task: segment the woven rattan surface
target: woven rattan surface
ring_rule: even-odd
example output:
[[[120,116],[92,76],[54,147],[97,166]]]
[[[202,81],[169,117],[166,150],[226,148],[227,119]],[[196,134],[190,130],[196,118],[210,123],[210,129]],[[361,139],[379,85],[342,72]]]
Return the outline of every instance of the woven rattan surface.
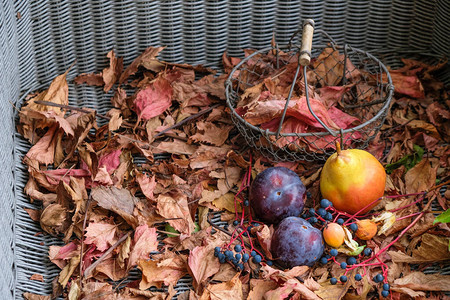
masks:
[[[279,43],[286,43],[293,32],[300,28],[302,18],[314,18],[317,28],[325,29],[339,43],[347,42],[359,48],[371,49],[388,47],[400,50],[418,50],[439,55],[448,55],[450,51],[450,37],[447,27],[447,17],[450,12],[450,3],[446,0],[378,0],[368,1],[344,0],[233,0],[175,0],[171,1],[155,0],[106,0],[102,1],[76,0],[72,1],[54,0],[0,0],[0,116],[3,125],[0,137],[0,155],[2,166],[0,185],[1,193],[0,209],[2,210],[0,244],[1,249],[0,264],[2,268],[0,279],[1,299],[21,299],[24,291],[48,295],[51,291],[51,282],[60,270],[50,263],[47,257],[48,246],[60,243],[57,239],[44,235],[36,235],[40,230],[39,225],[33,222],[25,211],[25,207],[37,208],[39,204],[31,204],[22,191],[27,179],[26,169],[21,163],[21,159],[30,146],[15,133],[13,104],[20,108],[22,96],[29,91],[46,85],[76,60],[76,64],[69,74],[69,80],[76,74],[101,70],[107,65],[106,53],[114,48],[126,65],[141,51],[150,45],[168,45],[162,55],[163,59],[176,62],[200,63],[219,68],[221,56],[226,49],[233,55],[242,55],[241,48],[252,47],[260,49],[269,46],[274,32]],[[93,108],[104,114],[110,107],[109,95],[96,88],[70,85],[70,104]],[[190,284],[190,278],[185,278],[177,286],[177,290],[186,290]],[[33,273],[43,274],[45,283],[28,280]],[[314,42],[319,43],[321,37],[315,37]]]

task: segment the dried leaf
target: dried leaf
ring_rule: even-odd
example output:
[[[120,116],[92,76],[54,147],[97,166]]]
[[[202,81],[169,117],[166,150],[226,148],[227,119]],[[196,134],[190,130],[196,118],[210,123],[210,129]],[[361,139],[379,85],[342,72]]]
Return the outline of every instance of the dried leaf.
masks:
[[[125,189],[119,189],[115,187],[107,187],[99,186],[91,190],[91,196],[94,201],[96,201],[99,206],[112,211],[124,218],[130,225],[135,226],[138,224],[134,216],[132,215],[134,210],[135,205],[139,200],[132,195],[129,190]]]
[[[212,204],[216,207],[220,209],[225,209],[233,213],[238,212],[242,212],[242,205],[240,204],[236,204],[235,206],[235,197],[233,193],[227,193],[212,201]],[[204,201],[201,202],[204,203]]]
[[[149,177],[146,174],[136,171],[136,179],[144,195],[149,199],[154,200],[154,195],[153,193],[156,186],[155,176]]]
[[[190,251],[188,260],[188,264],[190,273],[193,277],[197,286],[205,282],[207,278],[213,275],[218,272],[220,268],[220,264],[217,258],[213,256],[214,250],[214,246],[198,246]]]
[[[104,86],[104,92],[108,92],[116,82],[121,74],[123,69],[123,59],[121,58],[116,58],[114,51],[115,50],[111,50],[107,55],[107,56],[110,60],[110,65],[104,69],[103,68],[102,77],[103,81],[105,85]]]
[[[137,264],[139,260],[148,259],[150,252],[158,250],[158,242],[157,237],[156,228],[152,227],[151,228],[146,225],[141,225],[136,228],[135,231],[132,249],[129,255],[128,268],[129,269]]]
[[[199,121],[201,122],[197,122],[197,133],[190,137],[191,140],[198,142],[202,142],[211,144],[217,146],[223,145],[228,138],[229,131],[231,130],[232,126],[226,126],[218,127],[210,122],[203,122]]]
[[[187,256],[183,255],[177,255],[173,252],[169,252],[155,260],[142,260],[138,262],[138,266],[142,271],[143,275],[139,287],[142,290],[148,289],[149,287],[154,286],[161,288],[162,284],[167,285],[176,285],[179,279],[187,274],[187,263],[186,265]]]
[[[37,273],[33,274],[30,278],[30,280],[34,280],[44,282],[44,278],[43,275],[39,274],[35,274]]]
[[[239,274],[237,274],[229,281],[217,284],[212,284],[208,286],[205,290],[205,292],[200,299],[223,300],[221,299],[238,300],[244,300],[243,296],[242,283],[239,278]]]
[[[405,287],[413,290],[424,291],[448,291],[450,284],[450,275],[432,274],[425,274],[422,272],[414,272],[405,276],[394,281],[393,287]]]
[[[163,78],[159,77],[150,85],[137,93],[136,98],[134,102],[135,107],[139,120],[148,120],[161,114],[168,108],[170,107],[172,100],[172,94],[173,92],[169,82]]]
[[[269,291],[272,290],[276,289],[277,285],[277,283],[271,280],[255,279],[251,279],[250,282],[250,291],[247,300],[252,300],[263,299],[265,294]]]
[[[429,159],[423,159],[416,165],[406,173],[405,178],[406,189],[406,193],[414,193],[426,191],[435,185],[436,179],[436,175],[437,167],[432,168]]]
[[[42,229],[50,234],[55,235],[58,233],[62,233],[64,229],[67,225],[67,209],[59,204],[54,203],[46,207],[42,212],[40,220],[40,224]]]
[[[195,227],[194,221],[192,219],[189,209],[186,195],[179,193],[172,193],[171,195],[167,195],[163,194],[159,195],[157,199],[157,210],[160,215],[165,218],[169,219],[168,223],[178,231],[187,235],[187,236],[191,235],[194,231]]]
[[[90,223],[86,228],[85,240],[83,241],[87,244],[94,244],[99,251],[105,251],[112,245],[117,242],[118,238],[117,239],[118,230],[117,225],[103,222],[97,223]]]
[[[139,67],[140,66],[147,62],[155,60],[156,56],[165,48],[163,47],[148,47],[144,52],[133,61],[124,71],[121,75],[119,81],[120,84],[124,83],[128,78],[130,76],[136,73]]]
[[[36,104],[35,101],[45,101],[63,105],[68,105],[68,85],[66,80],[66,76],[70,68],[64,73],[58,76],[53,80],[48,89],[40,93],[36,96],[30,99],[24,109],[28,110],[43,111],[55,111],[59,116],[64,114],[59,107],[56,107],[39,104]]]
[[[54,163],[55,153],[55,149],[57,141],[58,133],[58,127],[56,124],[51,127],[41,139],[30,149],[26,155],[29,159],[36,160],[41,163],[46,165]]]
[[[40,295],[27,292],[23,293],[24,300],[51,300],[51,296],[49,295]]]
[[[448,250],[449,239],[447,238],[425,233],[421,238],[422,243],[418,248],[413,250],[412,256],[407,255],[400,251],[395,252],[390,250],[388,253],[394,262],[421,263],[436,262],[448,260],[450,259],[450,253]]]

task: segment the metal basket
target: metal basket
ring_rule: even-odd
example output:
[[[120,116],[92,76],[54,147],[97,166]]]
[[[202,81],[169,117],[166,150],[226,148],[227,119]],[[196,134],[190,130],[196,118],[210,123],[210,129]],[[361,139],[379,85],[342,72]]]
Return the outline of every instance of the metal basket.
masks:
[[[308,52],[302,51],[300,46],[291,44],[280,47],[276,45],[255,52],[243,59],[231,72],[226,83],[227,104],[231,110],[232,121],[248,144],[270,159],[277,161],[324,160],[335,151],[335,144],[338,140],[343,147],[365,148],[376,135],[384,122],[392,97],[394,88],[388,71],[382,62],[368,52],[354,48],[348,45],[340,46],[327,34],[320,29],[315,32],[320,33],[330,42],[326,45],[314,46],[310,54],[313,58],[310,66],[301,67],[300,59],[302,54]],[[283,112],[279,120],[277,130],[270,130],[259,125],[252,125],[237,110],[238,101],[246,89],[260,83],[268,76],[278,73],[294,61],[297,61],[297,68],[294,76],[288,80],[292,82]],[[315,88],[329,86],[343,86],[352,83],[341,99],[341,111],[359,120],[358,124],[345,128],[330,128],[317,115],[311,107],[307,78],[313,74]],[[307,105],[311,115],[324,127],[313,132],[285,132],[283,127],[289,103],[296,94],[305,96]]]

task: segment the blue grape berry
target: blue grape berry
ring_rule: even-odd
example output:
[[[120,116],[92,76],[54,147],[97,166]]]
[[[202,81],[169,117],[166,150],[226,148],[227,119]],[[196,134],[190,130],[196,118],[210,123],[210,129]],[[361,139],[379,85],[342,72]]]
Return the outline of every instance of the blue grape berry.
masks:
[[[315,209],[314,208],[310,208],[309,210],[309,214],[312,216],[316,215],[315,214]]]
[[[350,225],[350,229],[355,232],[356,231],[358,230],[358,227],[356,223],[353,223]]]
[[[224,254],[225,254],[226,257],[230,259],[234,256],[232,251],[228,250],[226,250]]]
[[[338,218],[336,222],[340,225],[343,225],[344,221],[342,218]]]
[[[382,294],[382,296],[386,298],[387,297],[389,296],[389,291],[383,290],[381,294]]]
[[[325,220],[330,221],[334,218],[333,217],[331,213],[329,212],[328,211],[324,217]]]
[[[384,280],[384,276],[381,274],[377,274],[373,279],[374,282],[378,283],[383,281]]]
[[[306,213],[305,213],[300,216],[302,217],[300,218],[307,219],[309,215]]]
[[[245,268],[244,267],[242,263],[238,263],[240,264],[236,264],[238,265],[236,266],[239,271],[241,271]]]
[[[391,286],[387,283],[384,283],[383,286],[383,290],[388,291],[389,291],[390,287]]]
[[[364,251],[364,255],[366,256],[370,256],[372,253],[372,249],[370,248],[365,248]]]
[[[327,207],[332,206],[332,204],[328,199],[322,199],[320,203],[320,206],[323,208],[329,208]]]
[[[235,255],[235,257],[237,260],[237,261],[241,260],[242,255],[238,253],[238,254]]]
[[[272,266],[273,264],[274,263],[270,260],[267,260],[266,263],[268,266]]]
[[[245,205],[243,206],[249,206],[249,200],[244,200],[243,204]]]
[[[360,274],[356,274],[355,276],[355,280],[358,281],[362,280],[362,275]]]
[[[340,266],[342,269],[346,269],[347,265],[347,263],[346,262],[342,262],[340,265]]]
[[[221,264],[225,263],[226,261],[225,255],[223,253],[219,253],[218,255],[219,261]]]
[[[312,217],[307,221],[312,224],[318,223],[316,222],[318,221],[316,217]]]
[[[326,257],[322,257],[320,260],[321,263],[323,264],[327,264],[328,263],[328,259]]]
[[[234,222],[233,220],[233,225],[236,226],[238,226],[239,223],[236,219]]]
[[[331,249],[330,251],[330,255],[333,256],[337,256],[338,254],[338,253],[337,249]]]
[[[247,262],[249,259],[249,254],[248,253],[244,253],[242,257],[242,262]]]
[[[215,247],[214,251],[218,253],[221,251],[221,247]]]
[[[254,250],[251,251],[251,256],[253,257],[257,255],[257,252]]]
[[[262,261],[262,257],[261,256],[257,254],[257,256],[256,254],[253,258],[253,262],[257,264],[261,262]]]
[[[234,250],[237,252],[241,252],[242,250],[242,246],[238,244],[236,246],[235,244]]]
[[[347,276],[343,275],[341,276],[340,277],[340,281],[342,282],[346,282],[347,280]]]
[[[320,208],[317,210],[317,214],[322,217],[324,217],[326,214],[327,213],[325,209],[324,208]]]
[[[335,285],[337,283],[337,279],[333,277],[330,279],[330,283],[333,285]]]
[[[349,257],[347,260],[347,264],[349,265],[353,265],[357,263],[357,261],[355,257]]]

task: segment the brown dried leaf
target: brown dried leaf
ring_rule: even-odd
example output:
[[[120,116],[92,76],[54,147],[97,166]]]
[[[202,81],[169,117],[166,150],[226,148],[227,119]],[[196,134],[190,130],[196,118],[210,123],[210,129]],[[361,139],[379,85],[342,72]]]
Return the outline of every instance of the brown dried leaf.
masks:
[[[188,138],[196,142],[202,142],[211,144],[216,146],[220,146],[224,144],[228,138],[229,131],[231,130],[232,126],[224,126],[218,127],[210,122],[206,122],[200,121],[196,123],[197,132]]]
[[[205,282],[208,278],[216,273],[220,270],[220,264],[217,258],[213,255],[214,251],[214,245],[210,245],[206,246],[197,246],[190,252],[188,260],[189,271],[193,277],[195,281],[196,286],[198,286]]]
[[[120,85],[121,84],[127,80],[129,76],[130,76],[136,73],[139,67],[140,66],[146,63],[156,60],[155,58],[158,56],[159,52],[163,50],[166,47],[148,47],[144,52],[135,59],[124,71],[121,75],[119,81]]]
[[[33,274],[30,278],[30,280],[34,280],[44,282],[44,279],[43,275],[35,273],[36,274]]]
[[[424,291],[448,291],[450,286],[450,275],[432,274],[425,274],[422,272],[413,272],[401,278],[396,279],[393,284],[393,287],[403,287],[408,288],[413,290]]]
[[[298,293],[301,299],[321,300],[313,291],[309,290],[306,286],[296,279],[290,279],[281,286],[274,290],[268,291],[265,295],[265,299],[270,300],[286,299],[293,292]]]
[[[91,196],[93,200],[97,202],[100,207],[110,210],[116,213],[122,217],[129,224],[134,227],[137,225],[137,221],[133,215],[134,208],[136,204],[139,200],[131,194],[129,190],[125,189],[121,189],[114,187],[107,187],[99,186],[91,189]]]
[[[290,269],[282,270],[277,269],[267,265],[263,265],[261,268],[262,276],[265,279],[270,279],[274,280],[278,282],[280,281],[285,282],[296,277],[300,276],[304,274],[309,270],[309,266],[297,266]]]
[[[121,114],[121,110],[114,108],[112,108],[109,112],[108,110],[107,116],[110,117],[109,123],[108,124],[108,128],[110,131],[114,131],[119,129],[121,126],[123,122],[123,120]]]
[[[222,281],[222,282],[231,280],[236,274],[237,272],[235,268],[230,264],[221,264],[220,267],[219,271],[213,276],[211,280],[216,281]]]
[[[235,207],[234,194],[232,193],[227,193],[212,201],[212,204],[216,207],[220,209],[225,209],[233,213],[235,213],[236,209],[234,208],[236,207],[238,212],[242,212],[242,205],[238,204]]]
[[[256,230],[256,235],[259,243],[264,252],[268,259],[272,260],[273,258],[270,250],[271,248],[271,242],[272,236],[274,232],[274,228],[272,224],[269,228],[268,226],[264,224],[253,229],[252,227],[252,232],[253,234]]]
[[[445,261],[450,259],[450,253],[448,250],[449,239],[445,237],[424,233],[421,238],[421,245],[417,249],[413,249],[412,256],[407,255],[400,251],[395,252],[390,250],[388,253],[391,257],[393,262],[422,263],[434,262]]]
[[[156,186],[156,178],[155,176],[149,177],[145,174],[138,171],[136,171],[136,179],[144,195],[149,199],[154,200],[154,196],[153,192]]]
[[[117,242],[118,226],[114,224],[111,224],[103,222],[95,223],[95,222],[89,224],[86,228],[85,238],[84,242],[87,244],[94,244],[99,251],[105,251],[112,245]]]
[[[195,226],[194,222],[192,219],[188,205],[187,196],[179,192],[169,194],[160,194],[157,199],[157,210],[160,215],[165,218],[169,219],[168,223],[178,231],[185,234],[189,236],[194,232]]]
[[[206,288],[204,293],[200,299],[203,300],[211,299],[212,300],[221,300],[225,299],[230,300],[243,300],[243,294],[242,283],[239,278],[239,272],[229,281],[217,284],[211,284]]]
[[[40,210],[36,210],[28,208],[24,208],[24,209],[28,214],[33,221],[38,222],[40,221],[41,212]]]
[[[35,101],[45,101],[63,105],[68,105],[68,85],[66,80],[66,76],[70,68],[64,73],[58,76],[53,80],[48,89],[40,93],[36,96],[30,99],[27,104],[23,109],[29,110],[42,111],[55,111],[59,116],[64,114],[59,107],[56,107],[39,104],[36,104]]]
[[[155,148],[158,150],[163,151],[161,152],[166,152],[174,154],[180,154],[191,155],[196,151],[197,147],[195,146],[179,140],[175,140],[172,142],[162,142]]]
[[[27,292],[23,293],[24,300],[51,300],[51,296],[49,295],[40,295],[32,293]]]
[[[187,255],[178,255],[173,252],[166,252],[165,254],[154,259],[150,260],[142,260],[138,262],[139,269],[142,270],[142,279],[139,285],[140,290],[145,290],[152,286],[160,288],[162,284],[167,285],[176,285],[179,279],[187,274],[187,263],[186,265]]]
[[[115,50],[111,50],[107,55],[107,56],[110,60],[110,65],[104,69],[103,68],[102,77],[103,81],[105,85],[104,88],[104,92],[108,92],[117,81],[122,72],[123,68],[123,58],[116,58],[114,51]]]
[[[129,269],[137,264],[139,260],[148,259],[150,252],[158,250],[158,242],[157,237],[156,228],[151,227],[151,228],[146,225],[141,225],[136,228],[133,241],[133,245],[131,251],[129,255],[128,268]]]
[[[30,149],[26,155],[29,159],[35,160],[43,164],[47,165],[53,163],[55,158],[55,148],[57,143],[58,131],[58,125],[54,124],[41,139],[32,147]]]
[[[425,292],[417,291],[415,291],[409,288],[403,287],[391,287],[391,290],[397,292],[408,295],[409,296],[413,298],[419,297],[423,297],[426,296]]]
[[[103,78],[101,73],[82,73],[74,78],[74,82],[77,84],[81,85],[82,84],[86,84],[90,86],[103,86],[104,84]]]
[[[65,287],[72,276],[72,275],[77,268],[78,270],[78,268],[80,261],[80,256],[78,255],[79,256],[72,257],[68,263],[62,270],[60,273],[58,281],[63,287]]]
[[[255,279],[250,279],[250,291],[247,300],[252,300],[263,299],[265,294],[269,291],[277,288],[277,283],[271,280]]]
[[[42,229],[50,234],[55,235],[58,233],[62,233],[67,226],[68,226],[67,221],[67,209],[62,206],[62,205],[54,203],[46,207],[42,212],[40,220],[40,224]]]
[[[431,164],[428,159],[423,159],[406,173],[405,175],[406,193],[413,193],[426,191],[435,185],[436,180],[436,176],[437,166],[432,169]]]
[[[105,277],[101,275],[103,274],[106,275],[108,278],[114,281],[118,281],[126,277],[128,273],[126,269],[121,267],[117,262],[115,258],[110,257],[110,258],[105,259],[98,264],[95,268],[93,275],[94,279],[95,278]]]
[[[327,300],[338,300],[343,298],[347,292],[350,286],[350,282],[348,282],[344,284],[331,285],[328,280],[328,282],[322,283],[320,289],[314,292],[322,299]]]

